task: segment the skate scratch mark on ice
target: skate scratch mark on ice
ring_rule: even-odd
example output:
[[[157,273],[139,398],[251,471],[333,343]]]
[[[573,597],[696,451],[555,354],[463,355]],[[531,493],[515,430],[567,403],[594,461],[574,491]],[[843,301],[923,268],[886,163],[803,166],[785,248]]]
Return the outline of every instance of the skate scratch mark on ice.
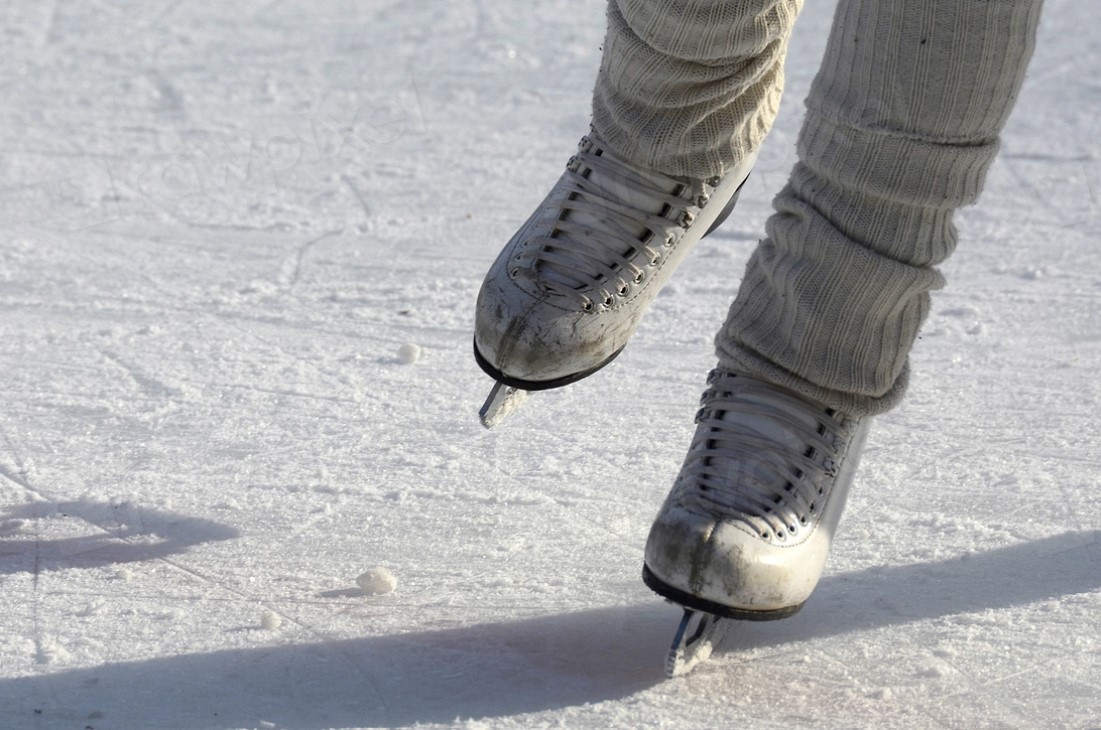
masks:
[[[202,315],[213,321],[223,322],[232,326],[232,322],[242,322],[254,324],[272,325],[292,330],[300,330],[314,335],[319,334],[333,335],[353,339],[362,338],[362,330],[356,330],[352,328],[342,329],[335,327],[326,327],[324,322],[296,321],[274,316],[265,316],[257,314],[227,311],[211,311],[198,308],[179,308],[178,311],[198,315]]]
[[[42,35],[40,46],[44,47],[56,43],[59,39],[57,32],[57,28],[59,24],[61,0],[54,0],[50,4],[47,10],[48,19]]]
[[[982,691],[1000,683],[1026,675],[1031,675],[1044,666],[1049,666],[1061,663],[1062,659],[1052,659],[1031,665],[1027,668],[975,683],[967,673],[961,671],[952,662],[946,662],[956,674],[955,680],[966,684],[965,688],[935,696],[936,701],[941,705],[947,700],[968,695],[973,695],[993,704],[1009,715],[1029,726],[1041,726],[1047,718],[1030,714],[1023,708],[1012,706],[1003,695],[995,695]],[[939,722],[943,722],[944,718],[925,709],[921,709],[923,713]]]
[[[120,368],[149,396],[154,399],[162,399],[166,397],[178,397],[182,394],[180,390],[172,387],[161,381],[147,374],[138,367],[128,363],[115,353],[100,348],[99,353],[108,360]]]
[[[307,400],[341,404],[357,404],[356,400],[351,397],[339,395],[328,395],[317,393],[309,393],[288,388],[268,388],[250,383],[223,383],[227,388],[255,393],[267,393],[271,395],[281,395],[289,397],[300,397]],[[314,362],[300,356],[279,344],[252,332],[231,322],[225,322],[227,326],[236,330],[240,334],[283,353],[287,358],[308,367],[321,374],[331,379],[337,379],[337,375]],[[338,385],[339,391],[347,391],[346,385]],[[198,385],[204,384],[199,381]]]
[[[315,358],[306,358],[290,350],[280,342],[269,339],[239,325],[234,322],[226,320],[224,324],[238,332],[244,336],[276,350],[300,365],[308,366],[320,374],[338,381],[340,380],[340,374],[321,366]],[[349,398],[337,399],[341,402],[354,403],[355,399]],[[339,385],[341,391],[347,388],[343,385]]]
[[[275,224],[259,226],[235,223],[212,223],[185,219],[174,212],[166,208],[162,208],[163,212],[170,216],[176,221],[185,225],[190,229],[199,230],[224,231],[246,232],[252,233],[279,230],[279,224]]]
[[[35,550],[33,568],[33,587],[32,620],[37,661],[45,664],[49,659],[45,641],[41,634],[38,608],[40,603],[39,582],[41,571],[41,539],[38,525],[46,515],[42,508],[47,504],[57,504],[61,501],[36,487],[20,474],[25,474],[25,469],[13,450],[13,444],[7,434],[0,431],[6,444],[16,460],[18,472],[0,463],[0,477],[6,478],[38,498],[33,505]],[[244,605],[269,610],[278,615],[288,623],[298,627],[322,645],[333,638],[318,629],[283,612],[258,597],[216,579],[175,559],[162,556],[153,559],[170,567],[180,573],[232,596]],[[337,650],[341,660],[360,676],[373,691],[380,705],[384,707],[384,696],[370,671],[362,665],[357,657],[344,650]],[[85,522],[102,533],[124,544],[137,544],[134,540],[119,536],[118,525],[110,526],[84,518]]]
[[[379,280],[384,281],[390,278],[397,268],[396,257],[392,255],[397,249],[400,242],[394,241],[388,246],[376,257],[376,261],[384,261],[389,263],[388,267],[380,270]],[[342,175],[342,179],[358,202],[365,214],[364,229],[373,221],[374,216],[362,192],[349,175]]]
[[[299,282],[303,269],[305,257],[312,247],[324,240],[340,233],[339,229],[326,232],[319,236],[300,245],[289,255],[283,260],[276,283],[283,289],[287,291],[293,290]]]
[[[1101,207],[1093,182],[1091,178],[1090,169],[1087,165],[1087,160],[1082,160],[1080,164],[1082,166],[1085,182],[1092,206],[1095,210]]]
[[[340,177],[350,190],[362,209],[365,215],[365,222],[369,224],[373,217],[373,214],[363,195],[361,190],[357,187],[352,179],[347,174]]]
[[[318,646],[325,646],[336,638],[278,609],[255,596],[213,578],[200,571],[189,567],[175,560],[164,558],[157,558],[162,562],[191,577],[235,596],[247,604],[268,610],[290,624],[299,628],[313,639]],[[374,694],[379,705],[389,712],[385,704],[385,696],[369,669],[364,667],[359,657],[347,649],[336,648],[336,652],[341,660],[353,671],[363,678]]]
[[[565,515],[566,524],[574,520],[580,520],[615,539],[610,543],[618,547],[623,554],[635,555],[635,535],[618,532],[602,522],[598,521],[589,515],[601,513],[599,509],[580,509],[578,503],[589,505],[604,503],[615,504],[615,500],[590,499],[579,496],[576,500],[566,501],[552,497],[530,502],[534,504],[552,504]],[[525,482],[526,477],[524,473],[507,471],[494,459],[493,467],[498,473],[509,480],[514,484],[507,494],[522,494],[530,491],[530,486]],[[500,500],[493,504],[502,504]]]
[[[37,494],[37,490],[31,485],[26,475],[26,469],[25,465],[19,457],[14,444],[6,432],[0,429],[0,433],[8,450],[15,462],[16,470],[14,471],[0,461],[0,476],[15,484],[23,489],[31,492]]]
[[[1025,668],[978,682],[968,681],[968,687],[959,689],[939,696],[945,699],[965,695],[990,686],[999,683],[1019,677],[1033,674],[1040,666],[1060,664],[1064,659],[1058,657],[1031,664]],[[945,662],[963,678],[970,680],[970,676],[960,670],[950,662]]]
[[[0,461],[0,476],[21,488],[33,497],[35,497],[33,509],[36,518],[35,537],[34,584],[37,588],[39,571],[41,546],[37,524],[39,516],[38,512],[40,503],[57,503],[51,497],[33,485],[27,475],[26,464],[20,456],[15,444],[6,431],[0,428],[0,432],[8,452],[14,461],[16,469],[14,471]]]
[[[160,97],[159,112],[172,119],[182,126],[187,123],[189,115],[184,97],[178,88],[165,76],[158,69],[150,68],[145,73],[146,77],[157,90]]]
[[[0,430],[5,444],[15,463],[16,472],[0,462],[0,475],[25,490],[34,497],[39,497],[31,504],[34,517],[34,551],[32,571],[32,597],[31,614],[33,637],[36,654],[35,661],[40,664],[45,664],[48,660],[42,635],[39,611],[41,601],[40,586],[42,543],[39,525],[41,519],[45,516],[42,510],[45,496],[29,482],[26,476],[26,465],[19,456],[14,443],[5,431]]]
[[[42,664],[47,663],[44,642],[42,634],[39,613],[39,609],[41,601],[40,586],[41,551],[41,538],[39,523],[42,516],[40,512],[41,506],[37,502],[34,506],[34,549],[32,591],[32,623],[37,663]]]
[[[1003,153],[1005,167],[1022,188],[1030,193],[1036,201],[1040,201],[1043,205],[1036,206],[1034,211],[1049,210],[1059,210],[1062,208],[1053,202],[1049,195],[1045,194],[1033,181],[1031,177],[1020,170],[1020,162],[1029,160],[1028,156],[1010,153]],[[1035,217],[1031,222],[1040,222]]]

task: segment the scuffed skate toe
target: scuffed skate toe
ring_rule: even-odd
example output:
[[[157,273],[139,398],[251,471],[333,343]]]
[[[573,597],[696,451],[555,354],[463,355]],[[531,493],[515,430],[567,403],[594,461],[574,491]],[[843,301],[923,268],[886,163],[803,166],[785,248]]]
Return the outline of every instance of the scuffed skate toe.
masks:
[[[716,521],[711,517],[674,507],[663,512],[651,528],[645,554],[644,582],[655,592],[683,606],[725,617],[753,620],[766,620],[784,618],[797,612],[813,590],[817,571],[792,570],[788,557],[782,554],[788,548],[777,548],[762,540],[743,524]]]
[[[755,619],[781,618],[795,612],[807,600],[821,577],[871,420],[848,416],[790,391],[747,374],[718,369],[710,374],[697,416],[697,429],[679,474],[651,529],[645,552],[646,582],[656,592],[688,607],[722,616]]]
[[[584,314],[557,306],[553,301],[531,295],[517,287],[511,289],[511,282],[487,282],[480,292],[477,304],[474,343],[474,356],[480,367],[491,377],[510,386],[534,391],[560,387],[584,378],[608,364],[622,351],[627,339],[605,336],[600,328],[589,334],[591,319],[585,319]]]

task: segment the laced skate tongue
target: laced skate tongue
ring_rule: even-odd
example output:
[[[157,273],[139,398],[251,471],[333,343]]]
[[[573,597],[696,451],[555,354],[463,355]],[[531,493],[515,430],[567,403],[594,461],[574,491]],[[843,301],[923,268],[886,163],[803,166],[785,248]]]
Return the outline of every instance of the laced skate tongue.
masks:
[[[662,215],[666,213],[667,204],[640,187],[629,175],[633,173],[655,188],[669,194],[676,194],[683,184],[663,174],[649,172],[632,166],[606,150],[595,148],[594,156],[613,162],[615,167],[626,168],[629,174],[621,175],[605,170],[604,166],[590,167],[585,175],[587,193],[575,193],[575,198],[582,198],[597,205],[611,201],[627,205],[643,214]],[[623,245],[614,249],[607,249],[606,263],[613,265],[620,259],[629,256],[649,234],[650,229],[639,221],[633,225],[619,216],[603,216],[584,210],[568,210],[564,216],[577,224],[598,231],[614,232],[613,238],[621,240]],[[574,278],[566,268],[552,264],[544,264],[543,278],[579,291],[586,286],[586,282]],[[562,253],[570,253],[569,239],[565,239],[562,246],[556,247]],[[586,267],[585,259],[578,256],[578,269]],[[565,235],[556,231],[554,239],[563,239]]]
[[[609,198],[617,199],[642,212],[653,214],[662,214],[666,207],[664,201],[654,199],[645,192],[627,183],[624,177],[610,174],[599,168],[592,168],[587,177],[588,181],[595,186]],[[660,174],[647,172],[637,168],[633,168],[636,173],[650,184],[666,193],[674,193],[683,185],[677,181]],[[600,227],[606,224],[598,217],[584,211],[574,211],[569,214],[576,221],[592,227]],[[641,240],[649,231],[645,225],[639,224],[629,231],[636,240]],[[620,160],[609,153],[602,151],[596,156]],[[625,247],[624,252],[631,250]]]
[[[725,423],[737,424],[739,431],[747,431],[791,451],[802,453],[808,446],[805,434],[818,432],[820,425],[815,415],[804,409],[796,410],[784,403],[773,403],[766,397],[754,398],[751,402],[762,407],[758,409],[731,409],[723,412],[720,420]]]
[[[718,397],[710,408],[711,418],[724,425],[717,427],[706,458],[707,470],[712,476],[706,480],[713,488],[718,487],[709,500],[713,504],[724,504],[736,514],[745,512],[770,523],[778,518],[791,526],[790,521],[775,510],[786,503],[792,485],[802,480],[804,457],[810,456],[823,426],[814,410],[802,403],[793,395],[786,394],[745,376],[735,376],[734,382],[719,380],[715,385],[719,390]],[[740,442],[744,445],[730,453],[731,446]],[[731,474],[740,475],[731,481]],[[732,386],[734,391],[722,392]]]

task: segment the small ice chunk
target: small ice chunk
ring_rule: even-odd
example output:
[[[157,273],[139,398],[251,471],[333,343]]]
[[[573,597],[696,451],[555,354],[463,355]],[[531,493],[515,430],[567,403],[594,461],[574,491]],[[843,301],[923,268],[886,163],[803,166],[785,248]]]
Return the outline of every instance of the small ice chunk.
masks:
[[[412,364],[418,362],[421,358],[423,354],[423,350],[420,346],[413,343],[405,343],[400,346],[398,350],[398,357],[401,362],[407,364]]]
[[[394,575],[385,567],[377,567],[363,573],[357,577],[356,582],[359,587],[368,594],[373,595],[380,595],[389,593],[393,591],[397,585],[397,581]]]
[[[271,610],[264,610],[261,615],[261,627],[265,630],[277,630],[282,624],[282,619],[279,614]]]

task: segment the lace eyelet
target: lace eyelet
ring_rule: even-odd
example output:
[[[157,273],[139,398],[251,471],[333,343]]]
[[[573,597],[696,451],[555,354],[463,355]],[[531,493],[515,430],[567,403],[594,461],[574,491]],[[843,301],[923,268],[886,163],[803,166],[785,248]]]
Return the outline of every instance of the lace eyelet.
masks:
[[[628,284],[624,283],[625,284],[621,285],[617,291],[620,296],[626,296],[630,293],[630,288]]]
[[[663,246],[667,248],[673,247],[676,242],[676,237],[672,234],[668,234],[663,242]]]
[[[634,283],[637,285],[642,283],[645,277],[644,272],[640,271],[635,275],[634,279]]]
[[[594,303],[590,300],[586,298],[582,302],[581,309],[586,312],[590,312],[594,310]]]
[[[518,278],[519,274],[519,268],[512,268],[508,273],[510,279],[514,279]]]

